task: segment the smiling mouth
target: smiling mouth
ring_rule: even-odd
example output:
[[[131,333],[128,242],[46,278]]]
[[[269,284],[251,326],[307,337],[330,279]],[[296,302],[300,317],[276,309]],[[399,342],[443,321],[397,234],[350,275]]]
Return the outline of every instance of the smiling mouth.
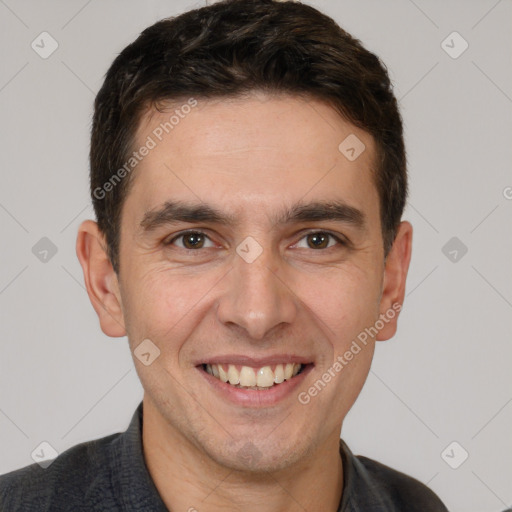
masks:
[[[290,363],[285,363],[255,368],[248,366],[242,366],[230,364],[203,364],[202,369],[214,377],[225,383],[237,388],[256,390],[268,390],[284,382],[292,379],[301,373],[310,364]]]

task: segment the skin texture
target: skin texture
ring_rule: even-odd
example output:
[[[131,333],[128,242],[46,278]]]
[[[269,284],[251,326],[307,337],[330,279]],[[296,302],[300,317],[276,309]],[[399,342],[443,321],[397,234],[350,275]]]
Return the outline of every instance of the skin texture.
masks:
[[[286,95],[270,97],[255,93],[243,99],[201,100],[138,165],[122,211],[119,277],[114,273],[106,255],[104,238],[93,221],[86,221],[79,227],[77,250],[89,296],[105,334],[115,337],[127,335],[132,352],[146,338],[160,348],[160,356],[148,367],[133,359],[145,392],[143,402],[143,441],[147,466],[162,498],[170,510],[253,510],[280,511],[317,510],[336,511],[342,494],[342,466],[339,454],[339,437],[343,421],[367,378],[376,341],[389,339],[396,332],[396,314],[306,406],[296,396],[311,387],[350,346],[353,340],[395,304],[402,304],[412,245],[412,226],[402,221],[390,255],[384,260],[378,197],[371,171],[376,146],[371,136],[343,120],[332,108],[320,102]],[[196,364],[226,353],[259,357],[278,354],[291,354],[308,358],[314,365],[296,391],[270,407],[245,407],[228,401],[207,382]],[[140,226],[143,215],[170,200],[205,203],[236,217],[233,227],[204,222],[168,224],[146,233]],[[299,222],[288,225],[274,224],[272,216],[296,203],[341,200],[365,213],[365,228],[337,220]],[[137,137],[140,146],[159,124],[168,120],[170,114],[151,111],[142,118]],[[355,161],[349,161],[337,148],[349,134],[355,134],[367,147]],[[255,239],[264,251],[253,263],[247,263],[235,250],[248,235]],[[200,248],[185,250],[186,237],[175,239],[180,231],[198,229],[206,235]],[[312,234],[326,231],[349,241],[345,246],[330,237],[320,249],[311,240]]]

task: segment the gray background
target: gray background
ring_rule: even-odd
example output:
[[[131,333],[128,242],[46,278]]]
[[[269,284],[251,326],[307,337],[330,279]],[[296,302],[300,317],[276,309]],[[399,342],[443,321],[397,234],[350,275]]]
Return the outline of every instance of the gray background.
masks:
[[[395,339],[378,344],[374,364],[363,392],[345,421],[342,435],[355,453],[367,455],[426,482],[453,511],[499,511],[512,505],[512,380],[511,375],[512,241],[510,225],[512,206],[512,122],[512,1],[317,0],[308,2],[329,14],[387,63],[404,116],[412,192],[405,216],[416,229],[405,304]],[[147,26],[159,19],[204,3],[197,1],[26,1],[0,0],[0,33],[3,62],[0,74],[1,142],[0,226],[2,234],[0,274],[0,474],[33,462],[30,453],[44,440],[61,452],[76,443],[124,430],[142,394],[125,338],[111,339],[102,334],[84,288],[82,274],[74,249],[77,226],[84,218],[94,218],[88,196],[87,158],[93,98],[112,59]],[[30,46],[43,30],[49,32],[60,46],[48,59],[42,59]],[[453,58],[442,48],[442,41],[455,30],[470,44],[458,58]],[[31,250],[42,237],[49,237],[58,252],[43,262]],[[453,248],[441,250],[452,237],[459,238],[455,262]],[[461,49],[461,40],[447,39],[452,52]],[[456,470],[447,465],[460,463],[463,448],[470,456]],[[452,441],[459,443],[453,450],[441,455]],[[462,256],[461,243],[469,250]]]

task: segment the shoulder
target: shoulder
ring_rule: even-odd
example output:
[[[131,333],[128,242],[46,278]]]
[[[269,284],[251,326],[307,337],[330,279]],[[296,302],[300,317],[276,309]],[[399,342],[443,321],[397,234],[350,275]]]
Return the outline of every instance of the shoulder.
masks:
[[[121,434],[113,434],[106,437],[82,443],[72,447],[62,453],[45,468],[35,463],[0,476],[0,510],[7,512],[22,510],[27,511],[48,511],[57,512],[65,510],[83,510],[86,501],[90,504],[94,499],[94,495],[103,495],[110,484],[110,463],[112,446],[114,442]]]
[[[446,507],[435,493],[425,485],[416,479],[377,461],[361,455],[355,456],[350,450],[343,440],[341,440],[341,450],[344,466],[344,496],[342,496],[341,512],[378,512],[448,512]]]
[[[445,506],[436,494],[424,484],[412,477],[404,473],[394,469],[379,462],[363,456],[356,457],[365,470],[368,477],[371,482],[384,496],[388,496],[397,511],[418,512],[448,512]]]

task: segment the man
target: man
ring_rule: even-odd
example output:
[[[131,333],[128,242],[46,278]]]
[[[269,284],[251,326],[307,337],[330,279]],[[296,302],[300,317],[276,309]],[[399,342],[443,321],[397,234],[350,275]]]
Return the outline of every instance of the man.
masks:
[[[355,457],[340,437],[343,420],[355,401],[368,375],[376,341],[389,340],[396,331],[411,253],[412,226],[401,218],[407,195],[406,163],[401,119],[384,65],[329,18],[305,4],[267,0],[227,0],[154,24],[116,58],[96,99],[91,142],[91,194],[98,222],[86,221],[80,226],[76,246],[87,290],[104,332],[113,338],[127,335],[145,394],[127,431],[68,449],[43,471],[37,464],[5,475],[0,479],[1,510],[60,510],[281,511],[447,511],[437,496],[420,482],[368,458]]]

